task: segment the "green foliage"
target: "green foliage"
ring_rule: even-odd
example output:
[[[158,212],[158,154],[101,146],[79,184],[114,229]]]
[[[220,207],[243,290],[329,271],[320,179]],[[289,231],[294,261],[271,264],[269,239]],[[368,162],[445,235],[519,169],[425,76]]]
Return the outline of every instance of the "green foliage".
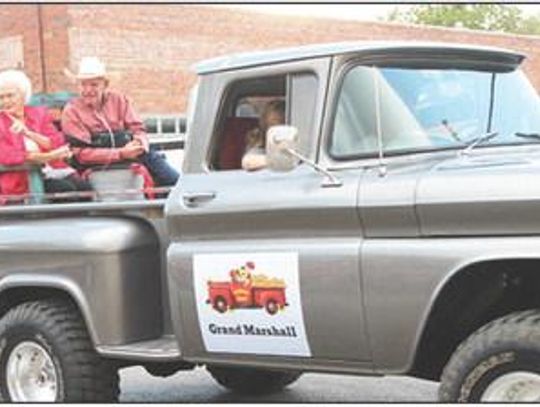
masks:
[[[498,4],[429,4],[427,5],[415,5],[404,10],[397,7],[388,14],[386,21],[392,21],[416,24],[463,28],[525,34],[540,35],[540,16],[524,17],[522,12],[517,6]]]
[[[523,20],[518,30],[514,32],[520,34],[533,35],[540,35],[540,16],[536,15],[538,16],[532,16],[527,18]]]

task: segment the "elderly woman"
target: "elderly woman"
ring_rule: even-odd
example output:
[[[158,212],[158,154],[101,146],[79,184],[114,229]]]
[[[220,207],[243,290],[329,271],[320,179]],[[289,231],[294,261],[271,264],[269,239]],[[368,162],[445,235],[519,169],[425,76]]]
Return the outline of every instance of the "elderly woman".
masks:
[[[0,72],[0,165],[7,167],[14,166],[42,166],[43,175],[46,192],[63,192],[87,190],[91,188],[88,183],[80,179],[75,170],[68,166],[63,160],[70,157],[71,153],[64,141],[63,135],[56,130],[46,108],[25,106],[31,95],[31,83],[29,79],[22,71],[10,70]],[[29,170],[24,170],[10,171],[4,171],[0,173],[0,196],[24,196],[30,192],[29,177]]]
[[[285,123],[285,102],[281,100],[274,100],[267,103],[261,116],[259,122],[259,127],[249,131],[246,137],[246,152],[242,159],[242,169],[249,171],[254,171],[262,169],[267,166],[266,149],[266,133],[269,128],[273,126]]]

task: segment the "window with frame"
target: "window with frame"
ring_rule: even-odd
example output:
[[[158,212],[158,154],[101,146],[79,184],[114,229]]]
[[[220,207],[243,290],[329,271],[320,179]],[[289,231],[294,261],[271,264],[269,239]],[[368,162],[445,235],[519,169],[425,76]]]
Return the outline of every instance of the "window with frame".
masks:
[[[276,100],[286,101],[286,75],[243,80],[235,82],[229,87],[220,116],[214,137],[215,146],[210,169],[217,170],[230,170],[241,169],[241,162],[247,148],[249,133],[259,128],[261,116],[267,103]]]
[[[532,134],[540,132],[540,99],[521,71],[498,71],[467,69],[402,68],[357,66],[349,70],[343,81],[334,118],[334,124],[329,147],[330,155],[337,159],[346,159],[373,156],[379,152],[379,143],[385,154],[391,154],[449,148],[462,148],[477,138],[489,132],[498,132],[498,136],[488,141],[483,145],[504,144],[521,144],[531,141],[516,134]]]
[[[264,128],[263,115],[272,104],[284,107],[284,124],[295,125],[303,135],[312,131],[313,116],[318,82],[314,73],[308,72],[298,72],[281,75],[269,76],[240,80],[232,83],[227,90],[217,123],[213,140],[214,146],[211,157],[210,168],[217,171],[241,169],[242,158],[249,148],[252,135],[259,129]],[[265,134],[260,134],[263,140],[262,146],[264,151]]]

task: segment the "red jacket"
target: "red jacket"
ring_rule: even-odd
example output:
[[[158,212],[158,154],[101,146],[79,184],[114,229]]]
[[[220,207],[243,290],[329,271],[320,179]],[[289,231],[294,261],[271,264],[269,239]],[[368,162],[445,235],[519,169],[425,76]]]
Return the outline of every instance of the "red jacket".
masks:
[[[0,165],[7,166],[23,165],[26,160],[26,150],[23,139],[21,135],[11,132],[12,120],[6,113],[0,111]],[[24,107],[24,122],[28,129],[50,138],[52,142],[52,149],[57,148],[65,144],[64,137],[54,126],[46,108],[42,107]],[[22,171],[18,172],[6,172],[0,173],[0,194],[13,195],[25,194],[28,193],[28,171]],[[50,163],[52,167],[61,168],[67,165],[63,162],[58,162]]]
[[[130,100],[124,95],[114,90],[107,90],[104,95],[103,103],[99,109],[87,106],[81,98],[76,98],[67,103],[62,113],[61,125],[63,133],[85,142],[90,142],[93,133],[104,133],[109,129],[113,131],[128,130],[133,134],[133,138],[140,141],[147,152],[149,147],[148,137],[145,132],[144,123],[136,113]],[[78,161],[82,164],[109,164],[115,162],[122,161],[119,148],[95,148],[74,148],[73,151]]]

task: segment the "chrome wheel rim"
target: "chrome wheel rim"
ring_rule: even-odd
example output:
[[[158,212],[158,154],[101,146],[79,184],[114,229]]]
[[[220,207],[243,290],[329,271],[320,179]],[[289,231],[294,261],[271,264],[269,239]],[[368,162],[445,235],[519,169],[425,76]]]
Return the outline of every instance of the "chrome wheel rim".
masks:
[[[35,342],[31,341],[25,341],[17,345],[11,352],[8,358],[6,368],[6,382],[9,395],[11,401],[29,402],[52,402],[56,401],[58,384],[57,376],[53,361],[49,354],[42,346]]]
[[[483,402],[540,402],[540,374],[522,371],[517,371],[500,376],[488,386],[482,395],[481,400]]]

